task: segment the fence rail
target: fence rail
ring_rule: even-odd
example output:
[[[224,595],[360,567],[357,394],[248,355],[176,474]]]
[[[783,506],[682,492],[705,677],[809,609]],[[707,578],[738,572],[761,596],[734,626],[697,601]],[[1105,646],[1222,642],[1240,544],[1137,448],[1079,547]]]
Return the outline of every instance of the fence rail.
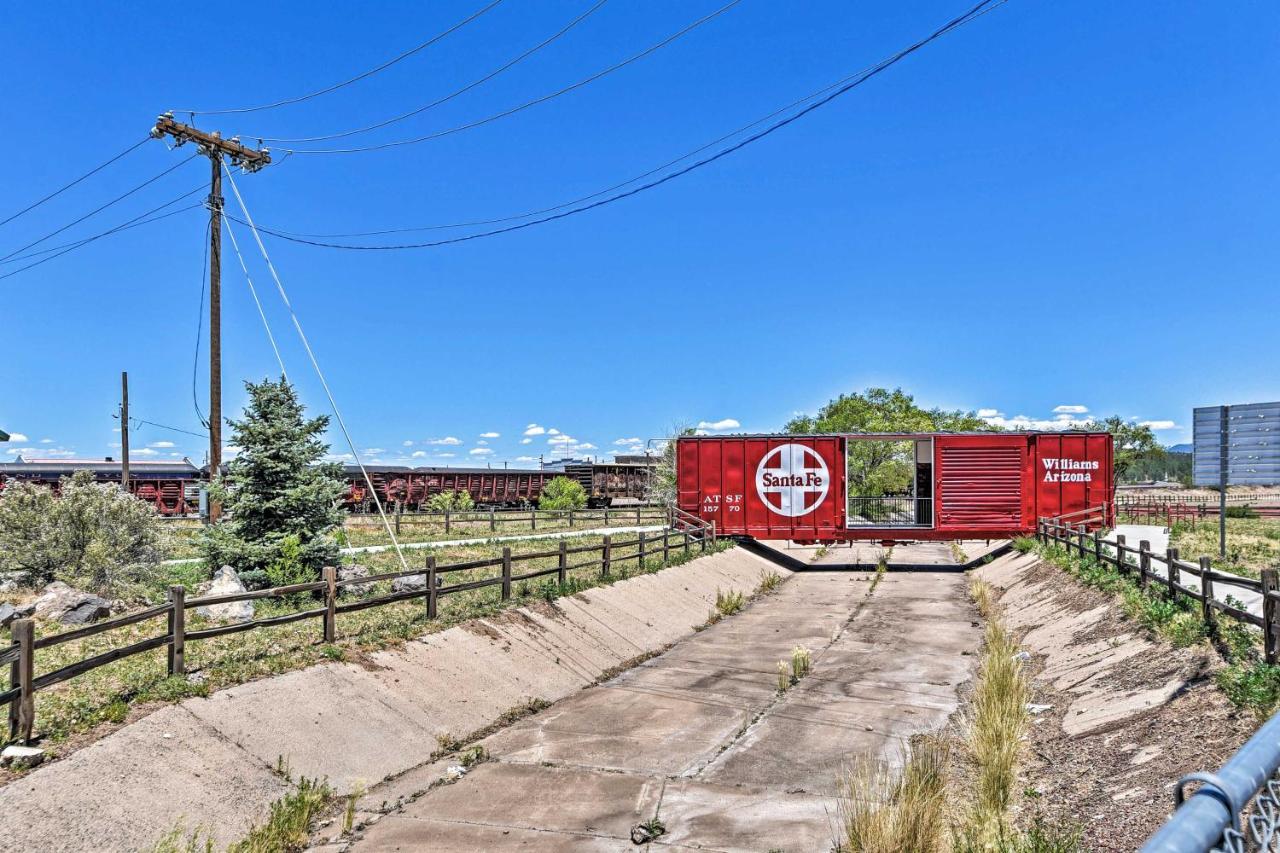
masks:
[[[1280,717],[1274,716],[1216,773],[1196,772],[1183,777],[1175,787],[1175,812],[1142,848],[1142,853],[1206,853],[1211,850],[1238,853],[1276,849],[1280,834]],[[1139,585],[1166,589],[1169,596],[1185,596],[1199,602],[1202,617],[1212,631],[1219,613],[1262,629],[1264,658],[1268,664],[1276,665],[1280,633],[1280,589],[1276,569],[1263,569],[1260,582],[1212,570],[1208,556],[1193,563],[1181,560],[1176,548],[1170,548],[1162,555],[1151,552],[1145,540],[1135,550],[1121,534],[1107,540],[1097,531],[1086,533],[1082,525],[1057,519],[1040,519],[1036,536],[1042,543],[1054,543],[1135,576]],[[1215,590],[1222,585],[1261,594],[1263,615],[1259,616],[1215,598]],[[1200,579],[1198,591],[1182,583],[1183,573]],[[1164,564],[1164,576],[1152,570],[1153,564]],[[1189,797],[1185,792],[1191,783],[1201,784]]]
[[[432,512],[388,512],[389,519],[397,535],[405,528],[440,526],[446,534],[456,528],[467,530],[487,527],[489,531],[496,532],[505,525],[516,523],[526,525],[531,531],[537,531],[539,523],[561,522],[572,528],[577,523],[598,520],[606,526],[629,522],[638,526],[643,524],[669,521],[672,513],[669,508],[656,505],[636,505],[632,506],[589,509],[547,510],[534,508],[519,510],[499,510],[493,509]],[[345,522],[347,529],[380,529],[383,523],[377,515],[365,514],[348,515]]]
[[[184,586],[171,586],[167,603],[69,631],[36,638],[34,619],[19,619],[11,624],[11,645],[0,650],[0,666],[10,665],[9,688],[0,693],[0,707],[9,706],[9,739],[26,743],[31,739],[35,718],[34,693],[116,661],[162,647],[168,648],[168,674],[184,674],[185,643],[310,619],[321,620],[320,642],[331,643],[337,639],[336,614],[426,598],[426,617],[435,620],[441,596],[498,586],[503,602],[511,598],[513,583],[554,575],[562,587],[573,569],[599,568],[602,577],[609,577],[615,567],[633,560],[638,569],[651,559],[669,565],[674,548],[689,556],[696,545],[703,552],[716,541],[715,525],[675,508],[661,512],[665,527],[660,533],[639,532],[633,539],[615,541],[611,535],[605,535],[600,545],[571,546],[562,539],[557,550],[515,554],[506,546],[498,557],[438,566],[434,555],[426,556],[423,568],[338,580],[336,567],[325,567],[322,580],[248,592],[189,598]],[[36,676],[33,652],[161,617],[166,618],[164,633],[83,659]],[[324,605],[282,615],[187,631],[185,612],[197,607],[319,593]],[[408,577],[422,577],[421,587],[339,604],[339,590]],[[446,577],[468,570],[501,567],[501,575],[446,585]],[[556,566],[516,574],[514,568],[517,564],[556,557]],[[571,554],[596,554],[594,559],[570,563]]]
[[[1139,521],[1164,522],[1165,526],[1169,526],[1178,521],[1195,521],[1212,518],[1216,519],[1220,513],[1220,507],[1216,504],[1193,502],[1184,503],[1180,502],[1123,500],[1117,502],[1117,510],[1122,514]],[[1260,518],[1280,518],[1280,505],[1258,506],[1248,503],[1237,502],[1228,506],[1228,516],[1234,510],[1246,510]]]

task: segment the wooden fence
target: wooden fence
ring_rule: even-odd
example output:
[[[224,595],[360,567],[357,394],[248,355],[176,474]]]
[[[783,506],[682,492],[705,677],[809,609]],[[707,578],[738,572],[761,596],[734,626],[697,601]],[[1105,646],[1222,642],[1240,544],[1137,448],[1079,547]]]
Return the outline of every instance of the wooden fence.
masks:
[[[674,550],[689,556],[695,544],[703,552],[717,540],[714,525],[677,509],[663,515],[672,523],[657,534],[638,533],[634,538],[617,542],[607,534],[601,543],[574,547],[562,538],[557,549],[516,555],[506,546],[499,557],[438,566],[434,555],[426,555],[424,567],[339,580],[336,567],[324,567],[322,580],[233,594],[188,598],[185,586],[170,586],[168,600],[163,604],[73,630],[36,638],[34,620],[20,619],[11,624],[11,645],[0,653],[0,673],[6,663],[10,666],[9,688],[0,693],[0,706],[9,705],[9,739],[30,742],[34,725],[35,693],[110,663],[164,646],[168,647],[168,671],[171,676],[185,673],[185,643],[314,618],[321,622],[320,642],[331,643],[337,638],[336,615],[423,598],[427,619],[435,619],[440,597],[492,586],[500,587],[501,601],[510,599],[513,583],[554,576],[558,585],[564,586],[571,570],[598,568],[602,577],[609,577],[614,567],[632,560],[639,569],[648,560],[660,560],[663,567],[669,564]],[[120,627],[165,618],[165,633],[90,657],[40,675],[35,674],[34,651],[97,635]],[[185,611],[199,607],[281,597],[315,593],[322,606],[272,617],[187,631]],[[423,577],[424,587],[352,601],[339,602],[339,590],[407,577]],[[487,567],[502,567],[499,576],[451,584],[445,583],[450,574]],[[522,562],[557,557],[555,567],[519,572],[517,566]]]
[[[581,522],[600,521],[604,526],[631,523],[637,526],[656,523],[671,524],[673,515],[671,508],[658,506],[636,506],[612,508],[552,510],[533,509],[523,510],[467,510],[436,512],[389,512],[388,517],[397,536],[401,534],[402,527],[441,526],[446,534],[457,528],[465,529],[486,528],[492,532],[498,531],[500,527],[514,523],[526,525],[529,530],[536,532],[540,519],[545,527],[548,522],[562,521],[570,528]],[[377,515],[349,515],[346,521],[347,528],[382,528],[382,522]]]
[[[1177,548],[1169,547],[1163,555],[1152,552],[1148,541],[1141,540],[1136,548],[1127,543],[1124,535],[1117,534],[1114,539],[1104,539],[1098,529],[1087,533],[1084,524],[1053,519],[1041,519],[1037,526],[1037,538],[1043,543],[1054,543],[1064,546],[1068,554],[1074,553],[1114,567],[1124,574],[1133,574],[1140,587],[1156,586],[1165,590],[1170,597],[1181,595],[1198,601],[1204,621],[1211,631],[1215,629],[1217,612],[1262,629],[1264,658],[1268,664],[1275,664],[1280,654],[1280,574],[1276,569],[1262,569],[1260,581],[1241,577],[1211,569],[1210,557],[1202,556],[1194,563],[1182,560]],[[1215,598],[1215,591],[1219,586],[1248,590],[1262,595],[1263,615],[1259,616]],[[1193,589],[1181,583],[1184,574],[1200,579],[1200,590]],[[1152,570],[1152,566],[1158,563],[1166,567],[1164,577]]]
[[[1221,511],[1217,504],[1193,503],[1183,503],[1164,501],[1121,500],[1117,502],[1117,509],[1119,513],[1140,522],[1159,523],[1169,526],[1179,521],[1197,521],[1211,518],[1216,520]],[[1228,506],[1228,517],[1233,510],[1241,511],[1246,509],[1259,518],[1280,518],[1280,505],[1257,506],[1247,503],[1236,502]]]

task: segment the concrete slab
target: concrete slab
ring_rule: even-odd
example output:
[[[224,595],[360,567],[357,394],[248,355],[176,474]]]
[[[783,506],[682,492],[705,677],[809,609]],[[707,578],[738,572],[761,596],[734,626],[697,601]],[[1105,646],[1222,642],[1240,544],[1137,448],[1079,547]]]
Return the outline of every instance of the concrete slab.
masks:
[[[660,816],[667,830],[652,847],[656,849],[687,846],[693,848],[752,853],[769,850],[805,851],[824,851],[832,848],[831,822],[839,812],[836,800],[781,791],[776,788],[751,788],[738,785],[720,785],[699,781],[683,779],[668,781],[663,793]]]
[[[182,707],[171,705],[69,756],[0,788],[0,837],[23,851],[132,851],[150,848],[166,830],[183,821],[189,830],[201,826],[213,835],[219,849],[242,835],[254,821],[264,819],[264,805],[284,795],[290,787],[263,763],[217,733]]]

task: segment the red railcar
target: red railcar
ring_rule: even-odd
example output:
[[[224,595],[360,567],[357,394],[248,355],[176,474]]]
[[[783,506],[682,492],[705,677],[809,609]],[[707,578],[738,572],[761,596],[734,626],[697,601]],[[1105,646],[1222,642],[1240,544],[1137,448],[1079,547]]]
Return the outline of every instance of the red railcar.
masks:
[[[1004,538],[1034,534],[1037,520],[1104,506],[1106,523],[1114,522],[1113,444],[1109,433],[1053,432],[718,436],[679,438],[677,446],[678,506],[716,524],[718,533],[806,542],[947,540],[971,538]],[[868,471],[888,471],[891,477]]]
[[[186,459],[179,462],[160,462],[140,461],[132,462],[130,468],[129,490],[138,498],[152,505],[159,514],[167,516],[191,515],[198,512],[201,471]],[[122,464],[114,459],[94,460],[43,459],[20,460],[13,463],[0,464],[0,490],[9,482],[27,482],[48,486],[56,492],[62,478],[83,470],[91,471],[97,483],[120,483]]]
[[[405,467],[374,465],[365,468],[383,506],[392,506],[399,500],[407,510],[424,509],[429,498],[443,492],[467,492],[477,506],[517,506],[536,503],[546,482],[561,473],[556,471],[518,469]],[[343,503],[350,509],[358,511],[371,511],[374,503],[364,476],[359,466],[347,465],[343,472],[349,486]]]

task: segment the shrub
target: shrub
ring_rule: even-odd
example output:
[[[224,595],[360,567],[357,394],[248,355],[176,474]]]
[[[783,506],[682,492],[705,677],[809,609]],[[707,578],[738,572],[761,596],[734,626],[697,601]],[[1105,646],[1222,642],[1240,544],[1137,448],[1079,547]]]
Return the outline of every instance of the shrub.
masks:
[[[1026,554],[1036,549],[1038,543],[1035,539],[1027,537],[1019,537],[1013,540],[1012,547],[1022,554]]]
[[[470,493],[465,491],[440,492],[429,497],[426,503],[427,510],[434,512],[445,512],[468,511],[474,508],[474,501]]]
[[[726,594],[717,588],[716,599],[716,609],[720,615],[726,616],[735,614],[741,610],[745,604],[745,597],[743,593],[739,591],[730,591]]]
[[[164,584],[160,564],[168,545],[168,537],[154,508],[113,485],[95,483],[91,472],[82,471],[62,480],[57,497],[49,488],[25,483],[12,483],[0,495],[0,571],[28,572],[34,586],[56,580],[113,597],[140,598],[153,594]]]
[[[539,500],[539,508],[546,510],[558,510],[577,509],[586,505],[588,497],[585,489],[580,483],[563,476],[558,476],[549,481],[543,488]]]
[[[1260,517],[1259,513],[1249,504],[1237,506],[1230,506],[1226,508],[1226,518],[1249,519],[1256,519]]]

